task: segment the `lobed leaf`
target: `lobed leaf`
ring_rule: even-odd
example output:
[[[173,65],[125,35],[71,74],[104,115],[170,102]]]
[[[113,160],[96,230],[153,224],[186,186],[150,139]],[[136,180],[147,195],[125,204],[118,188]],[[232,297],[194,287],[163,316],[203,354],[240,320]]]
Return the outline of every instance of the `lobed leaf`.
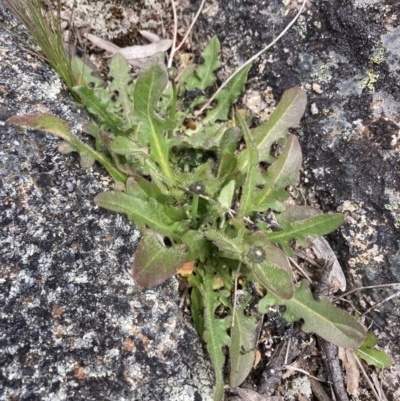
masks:
[[[102,88],[94,89],[83,86],[76,86],[71,89],[81,98],[83,104],[86,108],[96,119],[100,124],[105,125],[106,128],[111,129],[115,133],[123,134],[123,131],[119,128],[123,126],[123,120],[116,114],[108,110],[108,106],[111,98],[108,92]]]
[[[236,388],[244,381],[252,369],[254,361],[260,326],[261,321],[259,321],[253,316],[245,316],[243,312],[243,306],[239,309],[234,309],[233,314],[234,324],[231,330],[231,342],[229,347],[230,363],[230,377],[229,382],[231,388]]]
[[[143,287],[151,287],[163,282],[175,274],[183,263],[186,257],[186,249],[185,245],[174,245],[169,248],[159,242],[155,233],[150,230],[145,230],[137,248],[134,257],[132,272],[133,280],[139,285]]]
[[[182,234],[183,227],[182,224],[173,224],[178,222],[180,218],[184,218],[185,214],[178,209],[165,206],[159,203],[154,199],[150,199],[146,201],[121,192],[112,191],[109,191],[98,194],[94,199],[95,203],[102,207],[110,210],[127,214],[128,218],[134,221],[136,225],[141,226],[146,225],[160,234],[174,238],[179,239]]]
[[[129,129],[134,126],[133,109],[133,93],[134,85],[130,75],[130,70],[131,68],[125,58],[120,53],[116,53],[112,58],[110,63],[108,76],[111,80],[109,89],[113,94],[115,98],[113,105],[114,110],[118,110],[123,117],[125,129]]]
[[[164,174],[173,180],[174,175],[170,167],[168,158],[169,150],[164,134],[169,126],[161,117],[156,114],[156,108],[158,101],[167,85],[168,81],[168,77],[166,68],[163,62],[159,58],[154,58],[140,73],[135,85],[133,97],[134,97],[134,109],[135,121],[138,126],[137,135],[138,143],[142,146],[146,146],[149,142],[150,146],[150,155],[153,161],[159,164]]]
[[[117,181],[125,182],[126,176],[115,167],[110,159],[99,152],[95,151],[70,133],[69,123],[53,115],[42,113],[33,113],[10,117],[6,122],[7,123],[34,129],[42,130],[53,134],[64,139],[69,146],[63,145],[60,150],[66,152],[75,151],[79,152],[81,157],[81,165],[84,169],[92,166],[94,160],[100,162],[106,169],[113,178]]]
[[[6,123],[23,127],[40,130],[51,133],[57,136],[70,143],[72,142],[72,136],[68,122],[56,116],[50,114],[42,113],[33,113],[29,114],[17,115],[12,117],[7,120],[6,119]]]
[[[346,312],[335,307],[325,296],[318,301],[314,299],[306,281],[303,280],[299,288],[295,289],[293,298],[287,300],[283,300],[269,294],[260,301],[258,308],[261,313],[266,313],[268,307],[274,304],[286,306],[286,310],[283,316],[288,322],[292,322],[304,319],[302,330],[308,333],[315,333],[332,343],[340,347],[347,348],[356,348],[360,347],[364,340],[366,335],[366,330],[359,322]]]
[[[372,365],[378,367],[376,368],[383,369],[391,367],[392,362],[391,358],[384,352],[372,348],[377,344],[378,338],[372,333],[368,332],[365,340],[359,348],[354,350],[355,354],[360,358],[364,360],[368,365]]]
[[[231,107],[239,95],[243,92],[247,79],[247,75],[251,67],[251,64],[239,72],[227,85],[215,98],[217,105],[212,109],[207,112],[206,116],[203,121],[204,124],[211,123],[220,120],[224,121],[228,119],[228,114]]]
[[[285,246],[290,241],[294,239],[298,240],[305,247],[307,243],[306,240],[308,236],[312,236],[317,237],[325,235],[337,229],[342,223],[344,218],[342,214],[338,213],[334,213],[332,214],[320,214],[302,221],[298,221],[293,223],[282,222],[283,231],[271,232],[266,233],[267,238],[272,242]]]
[[[297,127],[305,110],[307,99],[305,91],[298,87],[296,87],[285,91],[277,107],[266,122],[258,127],[252,130],[252,134],[254,138],[254,142],[260,153],[260,160],[271,163],[276,159],[271,154],[271,145],[277,143],[283,145],[287,137],[289,128]]]
[[[215,317],[215,309],[220,305],[219,296],[219,292],[213,290],[214,277],[213,270],[206,267],[198,271],[202,276],[202,283],[199,288],[202,295],[204,308],[204,329],[203,338],[206,343],[207,348],[215,373],[214,401],[221,401],[224,394],[224,384],[222,372],[223,366],[225,361],[225,357],[221,349],[230,344],[230,338],[227,333],[227,330],[230,326],[230,317],[222,319]]]
[[[214,84],[216,78],[214,73],[221,65],[218,57],[220,50],[220,43],[217,37],[213,37],[208,44],[204,50],[201,54],[204,61],[204,63],[195,69],[195,74],[190,77],[185,88],[189,90],[197,88],[203,91]]]
[[[282,153],[278,158],[268,169],[265,179],[266,184],[263,189],[256,192],[255,200],[254,211],[263,211],[270,208],[275,210],[282,211],[283,205],[279,202],[288,198],[288,194],[285,188],[290,185],[297,185],[299,177],[299,172],[302,162],[302,156],[300,144],[296,136],[290,135],[286,145]]]
[[[293,285],[293,277],[291,268],[289,262],[285,253],[270,242],[262,231],[257,231],[247,238],[248,243],[250,246],[247,252],[246,258],[243,260],[247,265],[259,283],[280,298],[289,299],[293,297],[294,288]],[[257,259],[257,255],[253,255],[253,251],[261,248],[264,252],[264,258]]]
[[[96,76],[94,70],[91,68],[78,57],[74,56],[71,60],[71,68],[73,76],[77,86],[82,86],[94,88],[99,88],[104,86],[104,81]]]

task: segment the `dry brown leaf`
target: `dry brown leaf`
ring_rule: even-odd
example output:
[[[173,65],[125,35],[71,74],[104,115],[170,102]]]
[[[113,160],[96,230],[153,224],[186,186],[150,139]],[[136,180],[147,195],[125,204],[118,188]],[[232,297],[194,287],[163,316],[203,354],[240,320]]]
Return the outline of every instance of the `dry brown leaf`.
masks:
[[[253,366],[254,370],[256,368],[259,363],[261,359],[261,354],[259,350],[257,348],[254,361]]]
[[[161,40],[159,36],[158,35],[153,33],[146,30],[140,30],[139,33],[146,39],[150,42],[157,42]]]
[[[309,238],[308,243],[317,258],[321,260],[325,260],[332,263],[332,267],[328,277],[328,283],[331,285],[333,294],[339,290],[344,291],[346,290],[346,279],[344,275],[343,271],[337,259],[335,254],[331,248],[329,244],[323,237],[313,238]]]
[[[343,363],[346,371],[346,375],[347,391],[350,395],[358,396],[359,391],[359,387],[360,373],[357,364],[356,358],[354,352],[350,349],[346,349],[339,347],[338,355],[340,359]]]
[[[120,53],[130,64],[135,65],[139,63],[141,65],[150,57],[154,56],[156,53],[163,52],[167,51],[172,45],[172,40],[168,39],[160,40],[156,42],[146,45],[138,45],[121,48],[110,42],[89,33],[85,33],[84,36],[92,42],[96,46],[113,54]]]

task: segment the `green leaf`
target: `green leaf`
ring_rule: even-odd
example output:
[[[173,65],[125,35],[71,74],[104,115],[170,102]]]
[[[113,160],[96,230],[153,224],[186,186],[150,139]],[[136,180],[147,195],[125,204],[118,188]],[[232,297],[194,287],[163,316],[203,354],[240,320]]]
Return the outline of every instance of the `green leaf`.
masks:
[[[226,130],[221,138],[219,145],[219,160],[221,160],[224,155],[228,154],[233,155],[237,148],[240,140],[242,136],[242,133],[239,127],[231,127]]]
[[[189,230],[182,236],[182,242],[187,245],[189,254],[189,258],[192,260],[199,260],[204,263],[209,253],[209,244],[207,240],[201,231]]]
[[[204,124],[213,122],[217,120],[222,120],[224,121],[228,119],[228,114],[231,107],[239,95],[243,92],[247,79],[247,75],[251,67],[251,64],[242,70],[236,75],[234,77],[221,92],[219,92],[215,99],[217,105],[212,109],[207,112],[206,116],[203,121]]]
[[[191,315],[196,328],[200,336],[203,337],[204,331],[204,323],[203,308],[203,304],[202,295],[199,289],[195,287],[192,288],[191,297]]]
[[[366,338],[364,342],[360,348],[354,350],[355,354],[360,358],[364,360],[367,364],[375,366],[380,369],[390,368],[392,362],[391,358],[384,352],[372,348],[377,344],[378,338],[372,333],[368,332]]]
[[[230,318],[219,319],[215,315],[215,310],[220,305],[219,296],[219,292],[213,290],[214,277],[213,270],[204,265],[204,269],[198,269],[198,273],[202,275],[202,283],[199,288],[202,294],[204,309],[204,329],[203,338],[206,343],[207,348],[215,373],[214,401],[221,401],[224,393],[223,389],[224,385],[222,371],[225,359],[222,348],[230,344],[230,339],[226,331],[230,326]]]
[[[229,349],[230,359],[230,379],[229,383],[231,388],[236,388],[244,381],[252,369],[254,362],[260,325],[261,322],[258,322],[254,316],[245,316],[243,313],[243,307],[238,308],[233,311],[234,326],[232,327],[231,334],[231,341]]]
[[[5,121],[10,124],[43,131],[51,133],[63,139],[68,142],[72,142],[72,136],[69,125],[66,121],[56,116],[50,114],[42,113],[34,113],[30,114],[26,114],[14,116]]]
[[[296,288],[293,298],[288,300],[283,300],[269,294],[260,301],[258,307],[260,313],[267,313],[268,306],[277,305],[282,305],[286,306],[286,310],[283,316],[286,321],[292,322],[304,319],[302,330],[308,333],[315,333],[332,343],[340,347],[347,348],[356,348],[360,347],[364,340],[366,335],[366,331],[364,327],[348,313],[333,306],[329,300],[324,297],[318,301],[314,299],[306,281],[303,280],[299,288]]]
[[[130,74],[131,68],[124,57],[117,52],[112,58],[110,63],[108,76],[111,80],[109,89],[113,94],[115,98],[113,106],[114,110],[119,110],[120,115],[123,117],[125,129],[129,129],[134,126],[133,111],[133,92],[134,86]]]
[[[123,132],[120,127],[123,125],[123,120],[117,115],[113,113],[108,110],[108,106],[110,102],[110,96],[107,91],[101,88],[96,89],[92,89],[88,87],[80,86],[76,86],[72,88],[75,93],[79,95],[81,99],[83,104],[87,109],[95,118],[98,122],[114,132],[120,134],[124,133]]]
[[[271,291],[280,298],[289,299],[293,297],[294,290],[292,272],[289,262],[285,253],[268,241],[265,235],[262,231],[257,231],[247,238],[249,248],[243,247],[248,250],[246,256],[243,260],[247,265],[259,283],[266,288]]]
[[[220,68],[221,64],[218,57],[220,50],[220,45],[219,41],[217,37],[213,37],[207,46],[201,54],[204,61],[203,65],[201,65],[195,70],[195,74],[190,77],[186,86],[186,90],[196,89],[204,90],[208,87],[213,85],[215,81],[214,71]]]
[[[74,56],[71,60],[71,67],[74,78],[74,80],[77,84],[77,86],[82,86],[94,88],[99,88],[104,86],[104,81],[94,75],[95,73],[93,69],[91,68],[78,57]]]
[[[69,148],[70,149],[62,148],[67,151],[75,150],[80,153],[82,166],[90,167],[95,160],[101,163],[115,180],[125,182],[126,176],[115,168],[111,160],[99,152],[97,152],[74,136],[70,133],[69,126],[67,122],[53,115],[41,113],[34,113],[32,114],[26,114],[12,117],[6,121],[7,123],[34,129],[42,130],[53,134],[67,141],[75,149]]]
[[[283,205],[279,202],[287,199],[288,195],[286,187],[290,185],[297,185],[299,177],[299,172],[302,162],[302,156],[300,144],[296,136],[290,135],[287,143],[282,153],[278,158],[268,169],[265,179],[266,183],[263,189],[256,192],[255,199],[254,211],[264,211],[270,208],[275,210],[282,211]]]
[[[293,239],[298,240],[305,247],[307,243],[307,236],[312,236],[317,237],[325,235],[333,231],[341,225],[344,218],[342,214],[338,213],[326,214],[318,215],[302,221],[292,223],[282,222],[283,231],[271,232],[266,233],[267,238],[272,242],[277,243],[284,246]]]
[[[231,180],[222,188],[220,194],[217,199],[223,209],[224,208],[225,210],[229,210],[231,206],[236,185],[235,180]]]
[[[154,286],[163,282],[175,274],[181,266],[186,258],[185,245],[175,245],[169,248],[159,242],[155,233],[150,230],[145,230],[137,248],[134,257],[132,270],[133,280],[139,285],[143,287],[149,287]]]
[[[306,220],[312,217],[323,214],[320,210],[314,207],[309,206],[291,205],[287,205],[285,211],[276,215],[277,223],[282,224],[283,222],[292,223]]]
[[[162,235],[177,239],[181,237],[183,228],[182,224],[174,224],[179,220],[173,215],[177,213],[184,219],[184,213],[176,209],[162,205],[154,199],[149,199],[147,202],[142,199],[133,197],[121,192],[112,191],[108,191],[98,194],[94,199],[95,203],[102,207],[110,210],[127,214],[130,219],[136,223],[139,227],[145,225]]]
[[[243,243],[242,239],[240,235],[234,237],[230,237],[218,230],[210,229],[204,232],[205,237],[212,242],[218,247],[220,251],[229,253],[239,255],[243,252]]]
[[[285,91],[277,107],[270,117],[269,120],[260,126],[252,130],[254,141],[260,153],[260,160],[271,163],[276,159],[270,154],[272,144],[277,143],[283,145],[287,137],[289,128],[297,127],[304,112],[307,100],[305,91],[298,87],[296,87]]]
[[[174,179],[174,175],[170,167],[168,155],[169,151],[167,143],[164,134],[170,126],[159,116],[155,112],[158,101],[167,85],[168,81],[168,77],[166,68],[162,61],[157,57],[141,71],[135,85],[134,92],[134,109],[135,121],[138,125],[137,139],[141,146],[145,146],[150,142],[150,155],[153,161],[159,164],[165,176]]]
[[[217,176],[218,180],[222,183],[232,176],[236,169],[237,164],[237,160],[235,155],[227,153],[229,154],[224,154],[220,160],[220,163],[218,169]]]
[[[120,155],[127,155],[136,154],[138,153],[145,156],[147,155],[147,149],[143,147],[140,147],[138,143],[129,138],[121,136],[119,136],[112,141],[110,149],[114,152]]]

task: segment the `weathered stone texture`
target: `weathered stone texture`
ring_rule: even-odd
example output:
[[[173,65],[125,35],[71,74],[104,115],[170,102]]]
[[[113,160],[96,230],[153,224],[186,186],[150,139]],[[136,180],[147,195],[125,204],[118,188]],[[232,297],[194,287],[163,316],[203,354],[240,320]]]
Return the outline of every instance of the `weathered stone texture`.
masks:
[[[67,120],[76,132],[87,116],[62,87],[60,80],[47,64],[27,51],[23,43],[11,35],[5,26],[24,35],[0,2],[0,299],[0,400],[83,400],[87,401],[158,400],[196,401],[212,399],[212,383],[199,339],[190,321],[186,320],[179,305],[178,283],[174,279],[148,291],[134,285],[130,273],[133,252],[138,239],[138,231],[122,216],[96,207],[92,200],[96,194],[111,187],[111,181],[99,166],[87,171],[81,169],[77,155],[63,156],[57,152],[58,139],[40,132],[14,128],[3,122],[17,113],[49,112]]]

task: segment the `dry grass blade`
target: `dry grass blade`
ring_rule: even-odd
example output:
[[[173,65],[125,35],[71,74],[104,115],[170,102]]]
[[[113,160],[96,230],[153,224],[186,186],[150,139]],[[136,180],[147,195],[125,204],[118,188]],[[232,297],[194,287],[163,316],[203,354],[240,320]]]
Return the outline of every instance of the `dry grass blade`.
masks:
[[[61,1],[58,0],[54,16],[50,1],[47,3],[49,7],[49,11],[47,15],[43,9],[42,4],[40,0],[5,0],[6,3],[19,20],[23,23],[41,49],[43,55],[65,82],[70,90],[75,84],[72,71],[70,58],[64,46],[61,25]]]

